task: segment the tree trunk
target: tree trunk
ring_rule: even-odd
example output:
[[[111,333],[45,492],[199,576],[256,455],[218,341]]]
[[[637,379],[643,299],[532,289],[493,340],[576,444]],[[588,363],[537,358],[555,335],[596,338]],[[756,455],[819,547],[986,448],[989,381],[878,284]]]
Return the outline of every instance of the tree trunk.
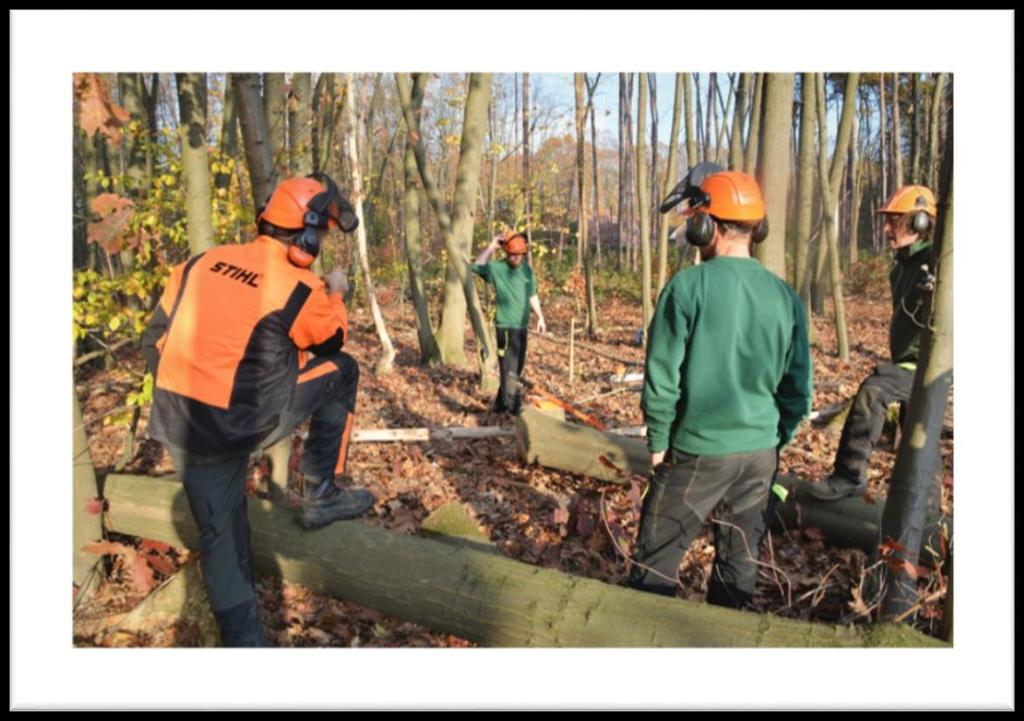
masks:
[[[315,149],[314,164],[314,170],[318,172],[329,172],[330,160],[333,150],[336,124],[335,117],[338,103],[334,73],[322,73],[318,79],[317,86],[313,96],[314,130],[313,143]]]
[[[649,203],[647,181],[645,138],[646,127],[647,75],[641,72],[639,79],[637,129],[637,189],[639,224],[639,239],[642,259],[641,282],[643,325],[642,329],[644,346],[646,346],[647,329],[652,315],[651,292],[651,251],[649,229]]]
[[[129,113],[130,121],[134,126],[129,126],[124,149],[126,155],[125,172],[128,182],[128,193],[130,197],[137,198],[143,197],[147,193],[146,157],[145,146],[148,135],[147,116],[144,98],[144,81],[141,73],[122,73],[118,75],[124,109]]]
[[[90,503],[100,495],[98,488],[81,410],[77,397],[72,388],[73,402],[73,508],[72,514],[73,528],[73,583],[81,589],[86,585],[94,568],[100,558],[93,554],[82,551],[87,544],[103,539],[103,534],[99,504]]]
[[[448,214],[439,191],[427,166],[425,150],[418,119],[412,108],[412,90],[408,76],[396,73],[395,78],[409,136],[415,140],[414,151],[419,174],[435,212],[447,248],[449,277],[455,276],[458,285],[454,290],[450,282],[446,287],[441,329],[435,338],[444,363],[461,365],[465,363],[464,345],[465,317],[467,304],[480,351],[481,383],[484,390],[497,386],[494,345],[486,329],[468,265],[472,239],[473,205],[477,193],[487,108],[491,79],[491,74],[471,74],[466,102],[453,213],[454,219]]]
[[[794,286],[809,311],[811,307],[810,296],[810,279],[813,274],[809,268],[811,223],[813,214],[815,174],[814,163],[816,116],[815,80],[813,73],[803,73],[801,77],[801,100],[799,150],[797,185],[797,206],[795,236],[795,263]]]
[[[530,164],[530,145],[529,122],[530,118],[529,107],[529,73],[523,73],[522,100],[523,162],[524,219],[529,250],[528,261],[532,263],[532,234]]]
[[[953,161],[952,144],[946,144],[942,168],[943,184],[949,191],[939,201],[935,255],[937,261],[935,289],[928,316],[929,320],[922,333],[921,352],[911,394],[905,434],[900,445],[890,484],[890,500],[882,520],[882,537],[895,541],[888,564],[882,567],[885,579],[882,618],[896,620],[912,608],[917,598],[916,568],[922,531],[930,502],[937,506],[937,484],[941,468],[939,444],[953,373]],[[952,133],[953,119],[950,107],[949,127]]]
[[[852,135],[849,152],[849,164],[848,174],[850,199],[848,218],[848,268],[852,269],[858,261],[858,232],[861,195],[860,191],[861,179],[861,167],[859,157],[859,112],[856,94],[848,100],[852,105]]]
[[[598,158],[596,135],[596,113],[593,100],[593,96],[600,78],[600,73],[598,73],[592,85],[588,82],[588,106],[591,124],[593,210],[594,243],[593,241],[595,267],[601,267],[602,249],[602,241],[600,231],[600,214],[599,191]],[[588,293],[588,304],[592,303]],[[593,290],[593,282],[590,289]],[[596,311],[596,300],[594,304]]]
[[[893,120],[893,149],[894,177],[893,190],[895,191],[904,185],[904,174],[902,154],[902,139],[900,115],[899,88],[899,73],[893,73],[892,98]]]
[[[938,174],[939,158],[939,131],[942,99],[944,88],[946,73],[938,73],[935,82],[930,114],[928,167],[925,185],[932,189],[936,188],[936,182]]]
[[[585,168],[585,139],[586,105],[584,98],[584,90],[586,79],[584,74],[576,73],[574,80],[576,146],[577,228],[577,264],[583,265],[587,303],[587,333],[592,336],[596,334],[597,323],[596,314],[589,301],[592,293],[592,269],[589,255],[588,220],[588,206],[587,179]]]
[[[366,226],[363,211],[363,189],[362,172],[356,146],[356,136],[362,129],[353,103],[348,103],[349,132],[346,143],[353,183],[353,201],[357,215],[360,221],[356,231],[358,253],[368,300],[375,328],[382,345],[382,353],[375,367],[376,374],[384,374],[391,371],[395,355],[395,351],[386,328],[384,320],[378,305],[369,264],[366,237]],[[354,83],[354,76],[350,73],[348,77],[350,88]],[[363,115],[362,123],[366,122]]]
[[[285,78],[284,73],[263,73],[263,103],[274,175],[277,181],[282,180],[288,176],[288,157],[286,144],[287,130],[287,96]]]
[[[267,201],[275,185],[275,173],[272,157],[272,149],[269,138],[265,113],[261,102],[259,86],[260,80],[259,75],[255,73],[234,74],[234,83],[239,113],[239,118],[247,163],[251,180],[254,207],[259,208]]]
[[[736,101],[731,133],[729,157],[729,169],[739,171],[743,170],[743,127],[746,110],[746,103],[751,81],[751,73],[742,73]]]
[[[757,175],[757,162],[759,150],[759,144],[762,113],[762,98],[764,93],[765,73],[757,73],[752,105],[751,119],[744,163],[744,172],[750,175]]]
[[[677,182],[676,172],[677,160],[678,140],[683,99],[683,84],[684,74],[677,72],[675,88],[672,125],[671,133],[669,139],[669,152],[662,189],[661,197],[665,198]],[[666,217],[659,227],[658,246],[658,268],[656,297],[658,298],[668,279],[668,237],[669,229]]]
[[[819,74],[817,80],[817,95],[819,135],[819,173],[822,183],[822,194],[825,225],[823,239],[827,241],[829,261],[829,274],[834,306],[839,358],[844,362],[848,361],[849,354],[838,246],[838,229],[836,215],[838,203],[838,190],[845,164],[845,159],[852,134],[853,117],[856,109],[856,90],[860,74],[850,72],[846,79],[842,112],[830,171],[827,166],[828,139],[827,120],[825,105],[825,75]]]
[[[686,129],[686,167],[690,168],[698,162],[696,137],[694,125],[694,110],[692,80],[689,73],[683,73],[684,99],[684,109]]]
[[[794,76],[790,73],[769,73],[765,75],[763,94],[764,98],[763,123],[760,129],[762,135],[757,176],[765,201],[769,230],[768,239],[754,246],[754,254],[763,266],[784,280],[786,279],[785,254],[787,197],[790,172],[790,130],[792,122],[792,111]]]
[[[206,75],[202,73],[178,73],[177,78],[180,119],[179,133],[181,138],[183,171],[185,180],[187,224],[189,249],[192,256],[213,248],[211,195],[206,136]]]
[[[523,563],[496,554],[492,547],[461,538],[427,539],[392,532],[358,521],[332,524],[311,534],[296,527],[293,511],[267,502],[252,502],[248,509],[256,570],[444,633],[464,638],[482,646],[511,647],[649,647],[916,646],[945,647],[944,643],[901,625],[867,626],[859,629],[796,621],[648,594]],[[163,541],[178,547],[197,547],[199,535],[179,483],[128,476],[109,476],[106,485],[110,509],[107,520],[112,531]]]
[[[416,322],[420,351],[420,362],[425,365],[432,365],[440,361],[440,355],[436,344],[430,319],[422,272],[422,243],[420,223],[419,190],[416,183],[417,171],[414,144],[411,134],[407,130],[404,163],[404,224],[409,285],[416,316]],[[417,82],[412,89],[411,102],[413,112],[418,115],[422,105],[424,82]]]
[[[289,169],[292,175],[301,177],[308,176],[313,170],[312,117],[312,84],[311,73],[293,73],[288,98]]]
[[[223,119],[220,140],[220,152],[222,169],[214,175],[214,187],[218,190],[229,190],[233,173],[231,168],[225,161],[230,160],[236,164],[238,159],[238,108],[234,86],[234,76],[230,73],[225,75]]]
[[[884,73],[879,73],[879,101],[880,113],[879,111],[880,124],[879,145],[881,169],[881,197],[884,202],[888,197],[888,175],[889,171],[887,129],[887,115]]]
[[[625,73],[619,73],[618,155],[618,188],[617,231],[618,269],[622,270],[625,263],[625,215],[624,210],[627,184],[626,175],[626,126],[625,121],[627,109]]]
[[[920,73],[914,72],[912,76],[912,85],[911,126],[911,163],[910,182],[917,184],[922,184],[921,165],[921,116],[924,111],[920,87]]]

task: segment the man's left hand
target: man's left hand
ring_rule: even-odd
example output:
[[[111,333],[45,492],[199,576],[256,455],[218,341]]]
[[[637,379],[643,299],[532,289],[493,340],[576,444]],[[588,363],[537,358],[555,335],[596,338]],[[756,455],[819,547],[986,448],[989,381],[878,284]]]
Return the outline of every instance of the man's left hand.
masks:
[[[656,467],[663,462],[667,451],[659,451],[651,454],[651,459],[652,467]]]
[[[547,333],[547,327],[544,318],[539,318],[537,322],[537,332],[543,334]]]

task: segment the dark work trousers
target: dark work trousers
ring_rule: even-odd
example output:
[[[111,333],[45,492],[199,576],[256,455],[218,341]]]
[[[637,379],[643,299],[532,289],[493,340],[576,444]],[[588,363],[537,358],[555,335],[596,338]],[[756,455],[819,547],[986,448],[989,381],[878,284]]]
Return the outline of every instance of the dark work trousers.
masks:
[[[259,615],[253,577],[253,565],[246,502],[246,481],[249,457],[245,456],[211,465],[181,465],[181,454],[173,454],[181,474],[189,505],[200,531],[200,563],[211,607],[219,627],[223,645],[230,647],[258,647],[267,645]]]
[[[314,358],[302,369],[290,407],[283,412],[279,425],[263,444],[264,449],[290,435],[295,427],[306,420],[311,419],[309,434],[304,444],[300,469],[306,477],[321,480],[343,476],[354,417],[359,371],[357,362],[347,354],[340,352],[334,355]]]
[[[192,465],[178,449],[171,449],[175,464],[180,471],[191,510],[200,530],[200,562],[210,602],[225,646],[250,647],[267,645],[259,615],[253,577],[253,565],[246,502],[246,482],[249,460],[248,455],[209,465]],[[299,423],[311,418],[310,431],[304,446],[302,472],[318,479],[333,478],[344,471],[353,418],[359,372],[357,362],[346,354],[316,358],[306,365],[299,377],[290,407],[283,413],[279,426],[263,445],[267,447],[290,434]]]
[[[867,482],[867,466],[874,446],[881,434],[889,405],[895,401],[908,401],[912,390],[914,371],[890,364],[880,364],[861,384],[843,428],[840,442],[835,461],[834,474],[863,484]]]
[[[676,593],[679,567],[689,547],[713,512],[713,531],[716,554],[706,600],[712,604],[737,608],[752,606],[757,578],[760,543],[764,536],[769,488],[777,468],[777,450],[771,449],[720,456],[697,456],[669,450],[665,462],[656,467],[644,497],[635,560],[629,584],[641,590],[672,596]]]
[[[500,379],[500,385],[496,399],[495,406],[496,411],[506,411],[515,415],[519,413],[521,404],[521,386],[513,380],[520,376],[524,366],[527,346],[528,328],[513,328],[496,326]]]

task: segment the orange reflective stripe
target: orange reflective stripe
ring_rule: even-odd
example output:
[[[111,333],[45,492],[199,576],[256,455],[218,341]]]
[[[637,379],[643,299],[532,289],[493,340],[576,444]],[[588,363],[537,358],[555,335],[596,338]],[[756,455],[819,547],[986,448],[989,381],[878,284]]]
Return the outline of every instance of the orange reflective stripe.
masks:
[[[345,428],[342,437],[339,455],[334,472],[336,476],[342,475],[345,469],[347,457],[347,452],[354,419],[354,413],[349,412],[347,416]]]
[[[339,370],[337,366],[332,361],[324,361],[315,365],[308,370],[299,375],[298,379],[298,383],[304,383]]]

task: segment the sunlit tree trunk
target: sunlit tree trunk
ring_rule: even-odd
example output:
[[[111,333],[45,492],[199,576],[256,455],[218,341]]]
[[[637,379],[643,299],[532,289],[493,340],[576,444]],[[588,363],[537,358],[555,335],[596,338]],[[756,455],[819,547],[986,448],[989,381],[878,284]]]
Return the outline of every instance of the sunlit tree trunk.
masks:
[[[641,268],[641,282],[643,325],[643,333],[645,344],[648,325],[652,314],[651,299],[651,256],[648,209],[649,203],[647,183],[646,152],[645,145],[647,89],[647,74],[641,73],[639,77],[637,129],[637,189],[639,224],[639,238],[642,261]]]
[[[823,232],[828,245],[830,282],[834,304],[839,358],[845,362],[849,359],[849,354],[838,246],[838,230],[836,216],[839,186],[843,173],[848,146],[852,134],[853,118],[856,107],[856,91],[859,80],[859,73],[849,73],[846,79],[841,117],[830,171],[827,166],[828,136],[825,103],[825,76],[819,73],[817,80],[817,97],[819,136],[819,175],[821,179],[825,226]]]
[[[921,117],[924,113],[923,100],[920,88],[920,73],[914,72],[912,76],[912,100],[910,122],[911,120],[911,159],[910,182],[917,184],[922,183],[921,168],[921,151],[922,139],[921,130],[922,122]]]
[[[206,75],[202,73],[178,73],[177,78],[180,121],[179,129],[182,151],[182,163],[185,182],[186,208],[188,223],[188,241],[191,255],[203,252],[213,247],[211,194],[206,135]]]
[[[810,296],[810,279],[813,273],[809,272],[810,240],[813,209],[815,177],[815,144],[816,112],[815,81],[813,73],[802,73],[801,78],[801,101],[797,187],[797,204],[795,238],[795,263],[794,286],[798,293],[804,300],[807,309],[811,309]]]
[[[288,98],[289,169],[292,175],[303,177],[309,175],[313,168],[312,119],[312,81],[310,73],[293,73]]]
[[[757,177],[765,200],[769,229],[768,239],[754,246],[754,254],[763,265],[782,279],[786,279],[785,253],[787,197],[790,172],[790,131],[792,120],[792,110],[794,78],[792,73],[766,73],[764,83],[764,106]]]
[[[751,78],[751,73],[742,73],[736,101],[733,119],[729,153],[729,170],[743,170],[743,128],[746,111],[746,101],[749,93]]]
[[[893,145],[894,179],[893,187],[894,191],[904,185],[904,173],[902,151],[902,135],[901,131],[899,81],[899,73],[893,73],[892,98],[893,120]]]
[[[925,184],[931,189],[936,189],[936,182],[938,174],[939,158],[939,133],[942,99],[945,86],[946,73],[939,73],[935,81],[930,114],[928,168]]]
[[[230,73],[225,75],[224,98],[223,118],[220,139],[220,154],[222,160],[238,161],[238,109],[234,87],[234,76]],[[227,168],[223,168],[214,175],[214,187],[218,190],[229,190],[233,173]]]
[[[592,184],[593,190],[593,211],[594,243],[593,241],[595,267],[601,267],[602,251],[602,241],[600,231],[600,218],[598,158],[596,135],[596,113],[593,100],[593,96],[600,78],[601,73],[598,73],[592,84],[587,80],[588,100],[588,107],[591,123],[592,174],[593,178]]]
[[[348,103],[349,130],[346,144],[352,176],[352,201],[360,221],[356,230],[358,254],[368,301],[375,328],[382,346],[382,352],[374,370],[379,374],[387,373],[392,369],[395,351],[386,328],[384,320],[377,301],[370,269],[367,249],[366,226],[363,210],[363,196],[362,167],[358,157],[356,145],[356,135],[362,130],[361,125],[366,123],[365,115],[357,119],[354,104]],[[353,86],[353,74],[349,73],[349,86]]]
[[[747,174],[756,175],[757,169],[762,111],[762,98],[764,93],[765,73],[757,73],[756,78],[751,114],[751,118],[744,163],[744,170]]]
[[[665,198],[677,182],[677,160],[678,140],[683,100],[683,91],[684,73],[676,73],[672,126],[668,144],[669,151],[662,189],[661,197]],[[659,296],[667,281],[668,271],[668,242],[669,226],[667,218],[663,218],[659,227],[658,242],[658,259],[657,290],[656,297]]]
[[[592,337],[597,334],[597,326],[596,307],[592,300],[594,296],[592,265],[588,234],[588,215],[589,209],[587,193],[587,182],[585,168],[585,139],[586,105],[584,98],[585,75],[577,72],[574,76],[576,139],[576,171],[578,199],[577,205],[578,239],[578,259],[582,261],[584,273],[587,313],[587,334]]]

